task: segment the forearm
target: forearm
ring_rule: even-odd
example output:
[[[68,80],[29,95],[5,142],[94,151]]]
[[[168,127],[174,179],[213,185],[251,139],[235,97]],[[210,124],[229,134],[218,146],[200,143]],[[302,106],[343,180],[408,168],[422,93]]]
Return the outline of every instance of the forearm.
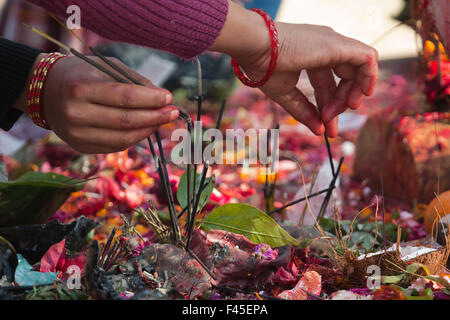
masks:
[[[61,17],[68,17],[66,10],[71,5],[78,5],[81,10],[81,26],[91,30],[104,37],[111,40],[136,44],[170,52],[181,57],[189,59],[195,57],[210,48],[221,32],[228,13],[228,4],[227,0],[113,0],[29,0],[29,1],[46,9]]]
[[[266,58],[270,52],[270,37],[264,19],[258,14],[252,11],[248,10],[229,0],[229,8],[227,18],[223,28],[219,36],[213,46],[209,50],[226,53],[243,65],[248,61],[255,62]]]
[[[0,109],[0,127],[5,130],[9,130],[16,121],[26,109],[26,98],[27,84],[29,80],[31,72],[40,52],[41,51],[4,39],[0,39],[0,67],[2,71],[0,74],[0,83],[2,94],[2,99]]]

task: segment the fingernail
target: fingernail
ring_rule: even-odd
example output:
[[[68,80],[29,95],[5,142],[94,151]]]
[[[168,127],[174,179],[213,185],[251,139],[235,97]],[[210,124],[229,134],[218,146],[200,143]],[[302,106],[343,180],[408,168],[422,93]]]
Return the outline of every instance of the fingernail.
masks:
[[[172,101],[172,95],[170,94],[166,94],[166,105],[171,103]]]
[[[179,116],[179,110],[177,109],[173,109],[175,110],[171,111],[170,116],[170,120],[172,121],[178,118]]]

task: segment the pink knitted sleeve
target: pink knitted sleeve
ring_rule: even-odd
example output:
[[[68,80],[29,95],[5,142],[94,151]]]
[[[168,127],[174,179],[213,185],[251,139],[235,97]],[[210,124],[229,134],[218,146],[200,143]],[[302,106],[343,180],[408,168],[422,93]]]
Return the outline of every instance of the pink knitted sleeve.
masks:
[[[190,59],[202,53],[212,46],[222,30],[228,11],[228,0],[57,0],[28,0],[31,2],[48,10],[61,17],[68,17],[67,8],[71,5],[78,5],[81,10],[81,25],[110,40],[131,43],[145,46],[170,52],[183,58]]]

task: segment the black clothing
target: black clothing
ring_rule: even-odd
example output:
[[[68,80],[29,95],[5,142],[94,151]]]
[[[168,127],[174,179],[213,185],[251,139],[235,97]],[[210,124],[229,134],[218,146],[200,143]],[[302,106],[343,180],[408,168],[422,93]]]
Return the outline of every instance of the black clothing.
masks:
[[[42,51],[2,38],[0,38],[0,128],[4,130],[10,130],[14,124],[23,113],[21,111],[11,108],[20,95],[28,78],[36,58]]]

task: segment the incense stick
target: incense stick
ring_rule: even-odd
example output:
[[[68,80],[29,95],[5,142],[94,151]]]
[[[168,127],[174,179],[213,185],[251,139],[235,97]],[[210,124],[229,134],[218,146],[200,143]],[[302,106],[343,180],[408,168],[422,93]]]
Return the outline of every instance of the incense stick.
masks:
[[[198,193],[197,190],[197,175],[198,165],[194,161],[193,172],[194,170],[193,193],[193,200],[194,206],[192,211],[188,210],[187,219],[187,233],[186,248],[189,248],[190,239],[192,232],[193,226],[195,223],[195,217],[198,204],[196,204],[197,200],[201,195],[202,183],[198,188]],[[197,67],[197,94],[196,98],[197,102],[197,122],[201,121],[202,106],[203,96],[202,73],[202,69],[201,64],[199,58],[196,59]],[[190,200],[188,200],[188,205],[190,210]],[[195,140],[198,137],[194,137]],[[197,143],[199,141],[194,141]]]
[[[199,258],[192,250],[186,247],[185,248],[186,252],[197,261],[208,274],[215,280],[217,280],[217,278],[210,269],[207,268],[207,267]]]
[[[382,203],[382,213],[383,225],[383,236],[384,248],[385,252],[387,250],[386,241],[386,225],[385,212],[384,195],[384,188],[383,177],[381,177],[381,185]]]
[[[133,83],[137,85],[144,86],[146,86],[144,84],[135,78],[127,72],[118,66],[118,65],[107,58],[101,53],[96,49],[90,46],[88,47],[93,54],[98,57],[104,62],[118,72],[124,76],[128,79]]]
[[[330,143],[328,137],[325,132],[324,136],[326,144],[328,155],[330,163],[330,165],[333,177],[336,175],[333,161],[333,157],[332,156]]]
[[[188,200],[188,219],[189,219],[187,239],[187,247],[189,247],[190,240],[193,229],[195,225],[195,218],[197,211],[200,199],[204,189],[206,188],[208,184],[205,184],[206,175],[208,170],[209,164],[210,163],[206,162],[203,169],[201,176],[201,181],[199,187],[199,191],[194,197],[195,202],[194,203],[193,211],[189,215],[190,205],[190,201]],[[226,108],[226,100],[223,100],[221,106],[221,107],[216,125],[216,129],[219,130],[221,125],[222,120],[225,108]],[[212,147],[215,143],[215,137],[212,137],[211,144]],[[189,183],[188,181],[188,186],[190,186]],[[190,169],[190,166],[187,167]],[[199,88],[200,91],[200,85]]]
[[[51,42],[59,46],[69,52],[70,52],[70,47],[64,44],[48,35],[36,28],[29,25],[25,23],[22,24],[28,28],[29,28],[34,32],[38,34],[46,39]]]
[[[110,76],[115,80],[121,83],[128,84],[129,82],[104,67],[76,50],[65,45],[37,29],[33,27],[32,30],[52,42],[60,46],[86,62],[90,64],[99,70]],[[155,135],[160,153],[162,164],[162,171],[161,182],[165,187],[169,210],[171,213],[171,219],[176,217],[174,206],[173,194],[171,194],[170,182],[168,180],[168,176],[164,154],[160,137],[158,131],[156,131]],[[123,75],[133,83],[137,85],[143,86],[143,84],[131,76],[119,66],[105,57],[99,52],[91,47],[89,47],[94,55],[98,56],[101,60],[106,62],[110,66]],[[178,237],[177,229],[178,221],[172,222],[175,239]],[[149,138],[149,143],[152,149],[153,146]],[[152,153],[154,153],[153,149]]]
[[[66,24],[64,23],[57,17],[50,12],[47,12],[51,18],[52,18],[60,24],[64,29],[70,33],[76,38],[87,48],[96,56],[98,57],[104,62],[118,72],[123,75],[132,82],[143,86],[143,84],[132,76],[127,72],[108,59],[96,49],[94,47],[90,46],[72,30],[68,28]]]
[[[202,194],[201,190],[202,190],[205,183],[206,175],[206,174],[208,170],[208,165],[209,164],[205,163],[203,169],[201,177],[200,185],[199,186],[199,191],[196,195],[194,206],[193,208],[188,226],[188,231],[186,243],[186,247],[189,248],[189,246],[194,227],[195,227],[195,220],[200,200]]]
[[[160,136],[158,131],[156,131],[155,134],[156,139],[159,150],[161,161],[163,166],[162,167],[165,178],[165,182],[167,186],[169,192],[168,194],[170,199],[170,203],[171,203],[173,207],[174,202],[175,204],[172,191],[168,174],[167,165],[164,154],[164,152]]]
[[[276,134],[274,143],[272,147],[272,157],[271,161],[268,161],[270,145],[270,141],[272,140],[272,135],[268,129],[266,138],[267,162],[265,166],[265,174],[264,195],[264,199],[266,212],[268,212],[274,207],[270,205],[270,200],[273,199],[276,184],[277,180],[277,175],[274,168],[275,164],[276,155],[278,151],[278,143],[279,136]],[[280,125],[277,123],[274,128],[276,133],[279,129]],[[269,181],[269,176],[274,176],[273,181]],[[270,175],[269,172],[269,162],[270,164]]]
[[[104,260],[106,257],[106,252],[109,248],[116,233],[116,228],[114,227],[108,239],[106,244],[103,248],[101,256],[99,262],[98,260],[98,265],[101,266],[103,264]]]
[[[176,243],[181,240],[179,238],[179,233],[178,220],[176,219],[176,215],[173,207],[170,203],[171,199],[167,185],[164,181],[165,179],[161,161],[159,157],[158,158],[154,149],[153,144],[150,137],[147,138],[150,149],[157,168],[158,175],[168,202],[168,206],[171,223],[173,233],[172,237],[175,244]]]
[[[188,223],[191,216],[191,165],[189,160],[192,156],[192,152],[190,152],[187,163],[187,167],[186,171],[187,175],[187,221]],[[189,134],[189,141],[191,148],[192,146],[192,123],[188,121],[187,125],[187,129]],[[178,217],[176,218],[180,218],[183,213],[180,213]],[[195,173],[194,175],[194,179],[196,179]],[[186,232],[188,232],[189,228],[188,229],[187,227]]]
[[[188,208],[188,206],[187,206],[186,207],[185,206],[179,214],[178,217],[179,220],[186,212]],[[205,184],[202,188],[200,192],[202,193],[205,190],[208,185],[209,184]],[[190,205],[194,205],[195,200],[196,199],[192,198],[191,199]]]
[[[330,182],[329,190],[326,195],[323,202],[322,203],[321,208],[317,217],[317,220],[320,224],[320,221],[323,217],[324,215],[333,191],[341,169],[344,158],[342,156],[338,165],[337,171],[336,171],[331,183]]]
[[[173,242],[180,245],[185,248],[190,255],[199,262],[199,263],[210,275],[213,279],[217,279],[212,273],[192,251],[184,245],[179,237],[179,230],[178,221],[174,207],[174,201],[170,186],[164,153],[160,137],[158,131],[155,134],[155,135],[160,153],[161,159],[157,157],[150,137],[147,138],[150,150],[155,161],[155,164],[167,198],[173,233]],[[107,74],[117,81],[123,83],[130,83],[109,70],[72,48],[65,45],[33,27],[32,30],[52,42],[58,45],[74,55],[80,58],[106,74]],[[144,85],[137,80],[119,66],[105,57],[100,52],[89,46],[90,51],[115,70],[137,85]],[[200,71],[199,75],[200,79],[199,83],[198,112],[198,118],[200,117],[201,111],[202,96],[201,95],[202,88],[201,81],[201,66],[198,60],[198,67]],[[179,113],[184,117],[188,116],[184,113]],[[101,260],[104,264],[105,255]],[[111,243],[109,240],[108,249]],[[114,257],[117,258],[118,254]]]
[[[325,189],[310,195],[308,197],[304,197],[293,201],[279,208],[273,210],[269,212],[266,213],[268,214],[272,214],[283,210],[289,207],[304,201],[310,198],[312,198],[322,194],[330,191],[330,188],[326,188],[328,189]],[[334,186],[331,188],[333,189],[336,187]]]
[[[269,196],[270,198],[269,191],[269,163],[268,160],[265,166],[265,173],[264,194],[264,199],[266,211],[268,211],[270,210],[269,203]],[[269,154],[270,140],[270,130],[267,130],[266,139],[266,152],[267,158]]]

